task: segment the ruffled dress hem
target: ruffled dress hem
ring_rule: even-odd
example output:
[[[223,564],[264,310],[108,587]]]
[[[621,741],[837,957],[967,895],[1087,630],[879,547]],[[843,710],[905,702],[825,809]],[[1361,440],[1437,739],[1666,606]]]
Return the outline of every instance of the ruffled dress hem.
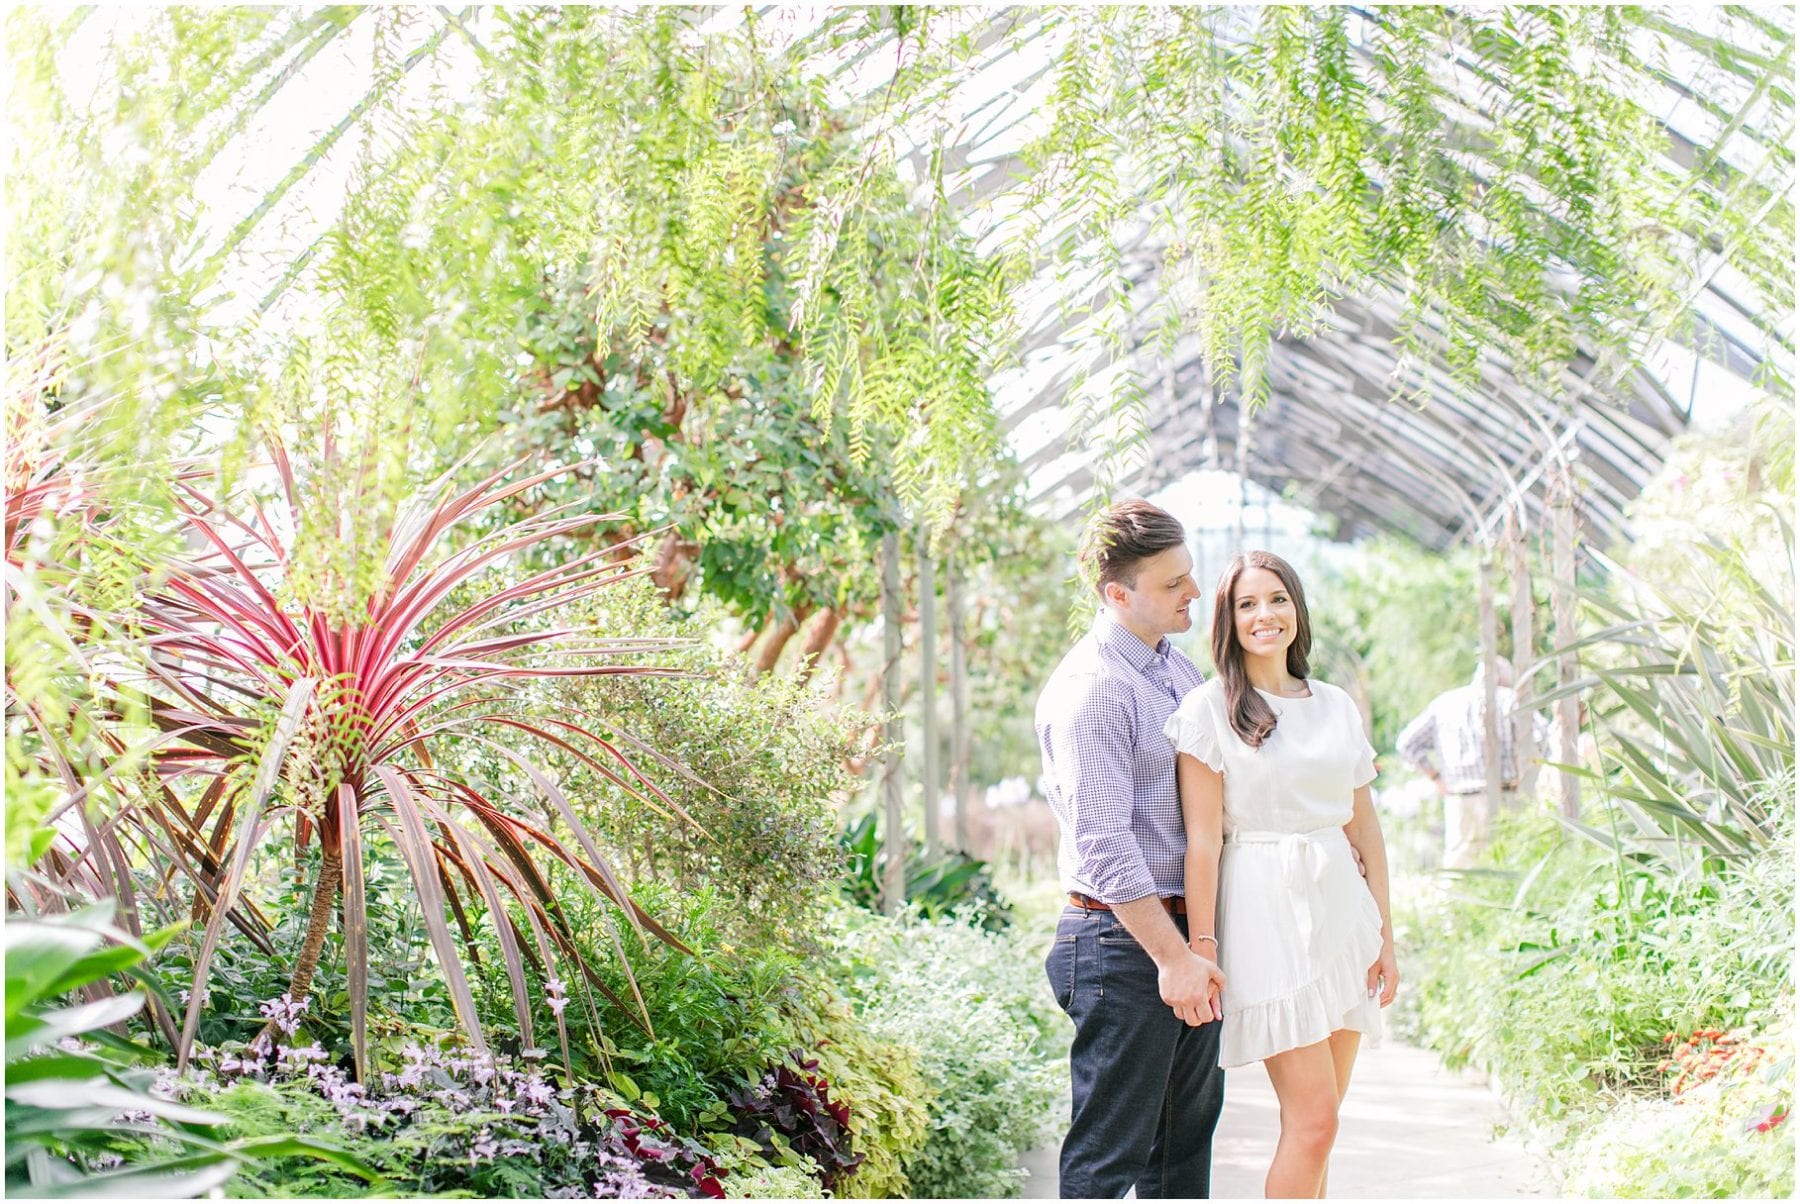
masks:
[[[1338,1030],[1352,1029],[1368,1037],[1371,1044],[1379,1044],[1381,1033],[1379,1001],[1367,995],[1367,969],[1379,958],[1382,942],[1378,909],[1365,890],[1366,912],[1374,913],[1372,927],[1365,918],[1346,947],[1330,958],[1323,974],[1289,994],[1236,1009],[1226,1006],[1221,1035],[1219,1065],[1226,1069],[1258,1062],[1273,1055],[1320,1042]]]

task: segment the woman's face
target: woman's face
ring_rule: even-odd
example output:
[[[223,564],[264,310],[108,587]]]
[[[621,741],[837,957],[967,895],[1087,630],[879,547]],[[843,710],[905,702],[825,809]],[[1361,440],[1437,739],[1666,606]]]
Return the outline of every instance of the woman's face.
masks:
[[[1295,638],[1298,618],[1295,602],[1280,577],[1268,569],[1252,566],[1238,576],[1233,593],[1233,612],[1235,633],[1240,647],[1247,656],[1283,657]]]

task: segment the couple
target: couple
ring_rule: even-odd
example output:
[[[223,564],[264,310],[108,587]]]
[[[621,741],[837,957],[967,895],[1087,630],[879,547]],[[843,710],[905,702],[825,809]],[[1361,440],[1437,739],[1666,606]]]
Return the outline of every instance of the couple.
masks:
[[[1105,604],[1093,628],[1061,662],[1039,700],[1036,722],[1045,768],[1045,789],[1060,826],[1059,872],[1069,897],[1045,966],[1058,1002],[1074,1021],[1071,1128],[1060,1153],[1063,1197],[1205,1198],[1209,1192],[1212,1135],[1223,1103],[1223,1068],[1264,1062],[1280,1102],[1281,1136],[1264,1186],[1268,1197],[1323,1197],[1327,1162],[1361,1034],[1379,1036],[1379,1009],[1392,1001],[1397,984],[1384,847],[1368,786],[1377,774],[1358,710],[1345,691],[1309,677],[1310,624],[1300,583],[1286,562],[1266,552],[1242,553],[1228,563],[1214,598],[1211,681],[1165,637],[1191,627],[1190,604],[1200,596],[1181,523],[1147,501],[1129,501],[1103,511],[1084,535],[1081,557]]]

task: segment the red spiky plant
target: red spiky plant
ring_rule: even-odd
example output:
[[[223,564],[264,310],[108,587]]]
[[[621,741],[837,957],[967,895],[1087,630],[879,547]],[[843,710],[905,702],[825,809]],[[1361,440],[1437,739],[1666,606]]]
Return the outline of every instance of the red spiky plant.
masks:
[[[520,476],[518,463],[458,491],[447,474],[390,523],[376,586],[347,618],[295,599],[293,549],[257,503],[237,514],[190,486],[180,485],[183,518],[202,554],[174,563],[140,609],[150,668],[140,687],[119,686],[174,742],[152,754],[160,783],[149,836],[196,884],[195,912],[205,920],[177,1054],[184,1065],[194,1039],[211,961],[227,921],[249,933],[259,926],[240,901],[252,855],[272,825],[288,823],[301,851],[316,841],[321,852],[305,934],[288,990],[295,1003],[307,997],[340,895],[353,1042],[359,1073],[367,1074],[368,949],[365,886],[366,834],[385,829],[403,858],[452,1001],[472,1046],[487,1049],[450,923],[471,936],[469,916],[478,902],[496,932],[524,1041],[533,1045],[528,969],[552,976],[555,953],[573,961],[589,985],[607,990],[566,924],[550,871],[559,864],[580,888],[621,907],[634,925],[679,944],[632,902],[556,780],[527,755],[532,745],[553,744],[616,784],[693,821],[638,770],[616,742],[571,716],[529,719],[516,698],[534,682],[557,676],[675,673],[640,661],[668,641],[599,639],[578,625],[557,625],[558,614],[640,570],[620,562],[621,546],[593,550],[541,571],[518,570],[522,555],[618,519],[564,506],[473,534],[472,522],[570,468]],[[495,788],[449,769],[432,747],[451,739],[473,742],[513,770],[512,789]],[[270,454],[293,517],[302,513],[295,473],[281,445]],[[542,800],[561,824],[539,823],[506,801],[516,793]]]

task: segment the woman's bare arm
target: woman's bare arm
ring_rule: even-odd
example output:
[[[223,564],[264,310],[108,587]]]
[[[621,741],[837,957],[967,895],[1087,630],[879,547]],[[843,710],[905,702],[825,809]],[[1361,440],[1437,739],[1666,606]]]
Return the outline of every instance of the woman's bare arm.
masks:
[[[1368,784],[1357,788],[1354,795],[1352,819],[1343,827],[1347,837],[1360,860],[1367,886],[1375,900],[1381,914],[1383,946],[1379,958],[1369,969],[1368,987],[1372,995],[1379,992],[1381,1007],[1393,1002],[1399,981],[1390,908],[1389,872],[1384,841]]]
[[[1215,927],[1220,853],[1222,848],[1223,776],[1190,754],[1177,753],[1177,772],[1187,842],[1184,860],[1184,888],[1188,913],[1189,947],[1197,954],[1217,964],[1219,956]],[[1221,1014],[1216,996],[1213,1002],[1216,1017]]]

